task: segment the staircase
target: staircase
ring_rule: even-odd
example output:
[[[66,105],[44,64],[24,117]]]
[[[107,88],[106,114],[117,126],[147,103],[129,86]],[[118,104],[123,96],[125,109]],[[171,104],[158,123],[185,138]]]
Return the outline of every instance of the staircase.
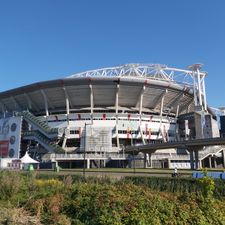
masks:
[[[53,142],[38,131],[28,131],[23,133],[23,139],[28,140],[34,140],[38,142],[40,144],[47,150],[51,153],[63,153],[65,152],[64,149],[55,143]]]
[[[214,155],[218,153],[224,149],[225,147],[223,146],[208,146],[206,147],[205,148],[205,149],[201,151],[199,151],[199,159],[202,160],[210,155]]]
[[[45,123],[46,122],[41,121],[31,113],[27,111],[17,112],[17,116],[22,116],[24,120],[25,120],[30,124],[32,125],[34,129],[36,129],[41,133],[49,138],[55,138],[62,137],[64,132],[62,129],[54,128],[52,128]]]

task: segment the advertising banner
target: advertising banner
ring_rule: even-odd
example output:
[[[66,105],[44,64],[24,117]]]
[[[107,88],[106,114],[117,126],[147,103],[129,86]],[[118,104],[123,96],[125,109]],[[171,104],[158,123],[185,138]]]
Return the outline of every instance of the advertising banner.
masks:
[[[0,157],[3,158],[7,157],[9,153],[9,141],[7,140],[3,140],[5,141],[0,141]]]
[[[19,158],[20,147],[21,137],[21,130],[22,118],[20,117],[11,117],[7,118],[4,118],[0,119],[0,158]]]

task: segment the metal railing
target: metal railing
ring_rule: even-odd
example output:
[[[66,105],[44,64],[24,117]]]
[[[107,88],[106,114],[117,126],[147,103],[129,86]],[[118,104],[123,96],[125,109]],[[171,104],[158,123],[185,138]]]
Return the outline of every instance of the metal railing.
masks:
[[[26,139],[27,138],[28,140],[30,136],[30,138],[35,138],[35,140],[45,147],[48,150],[52,152],[60,153],[65,152],[63,148],[58,145],[47,138],[41,133],[38,131],[28,131],[23,133],[23,137]]]
[[[128,158],[128,155],[122,154],[108,154],[110,153],[104,154],[105,153],[100,154],[86,153],[85,156],[86,159],[124,159]],[[70,154],[64,153],[66,154],[51,154],[49,155],[49,159],[82,159],[83,161],[84,157],[84,153],[78,154]]]
[[[42,121],[41,122],[38,118],[28,111],[17,112],[17,116],[22,116],[26,121],[32,125],[42,133],[47,136],[50,137],[54,137],[61,136],[63,135],[63,131],[61,129],[55,128],[51,128],[46,122]]]

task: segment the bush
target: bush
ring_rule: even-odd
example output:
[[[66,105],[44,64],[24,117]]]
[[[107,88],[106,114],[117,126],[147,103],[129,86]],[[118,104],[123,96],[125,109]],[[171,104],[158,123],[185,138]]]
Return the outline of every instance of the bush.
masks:
[[[200,180],[191,178],[179,178],[173,179],[175,178],[157,177],[125,177],[119,182],[121,183],[125,183],[129,182],[136,185],[146,186],[154,190],[170,192],[179,194],[190,193],[194,193],[197,195],[205,195],[206,189],[205,191],[206,186],[201,183]],[[212,180],[214,183],[214,192],[216,197],[224,197],[225,195],[225,181],[223,180]],[[207,181],[206,181],[202,183],[207,183]]]
[[[22,188],[23,184],[23,180],[22,180],[20,175],[17,174],[19,173],[7,171],[0,171],[0,199],[3,200],[8,200],[17,195],[21,188]]]
[[[4,205],[4,207],[0,207],[0,223],[5,224],[13,224],[14,220],[10,220],[13,214],[18,215],[18,212],[24,212],[25,217],[36,220],[37,223],[48,224],[68,225],[72,224],[89,225],[117,224],[119,225],[146,224],[150,225],[165,224],[225,224],[225,209],[224,198],[221,194],[219,198],[214,198],[211,192],[216,192],[218,187],[222,190],[224,183],[215,181],[215,186],[206,178],[201,181],[190,179],[177,178],[179,179],[150,177],[127,177],[119,181],[112,180],[106,177],[102,178],[88,178],[84,179],[80,176],[48,176],[41,179],[39,175],[34,174],[27,176],[27,174],[20,175],[12,172],[4,172],[0,174],[1,180],[1,189],[5,191],[3,194],[11,193],[11,197],[7,199],[7,205],[4,197],[0,198],[0,206]],[[20,184],[13,187],[14,179],[18,179],[15,183]],[[14,188],[15,193],[10,192],[11,187]],[[15,199],[24,199],[16,203]],[[210,197],[213,201],[206,200]],[[26,224],[32,224],[31,222]]]

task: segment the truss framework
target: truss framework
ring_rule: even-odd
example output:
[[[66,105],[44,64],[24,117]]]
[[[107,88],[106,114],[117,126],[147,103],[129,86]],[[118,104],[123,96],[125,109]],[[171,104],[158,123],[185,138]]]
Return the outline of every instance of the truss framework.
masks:
[[[167,67],[166,65],[158,64],[128,64],[120,66],[98,69],[94,70],[90,70],[85,72],[78,73],[70,76],[67,78],[82,77],[131,77],[151,79],[157,80],[161,80],[170,82],[181,83],[193,87],[195,74],[197,74],[197,71],[191,70],[187,70],[175,68]],[[199,72],[201,77],[205,77],[206,73],[201,71],[202,72]]]

